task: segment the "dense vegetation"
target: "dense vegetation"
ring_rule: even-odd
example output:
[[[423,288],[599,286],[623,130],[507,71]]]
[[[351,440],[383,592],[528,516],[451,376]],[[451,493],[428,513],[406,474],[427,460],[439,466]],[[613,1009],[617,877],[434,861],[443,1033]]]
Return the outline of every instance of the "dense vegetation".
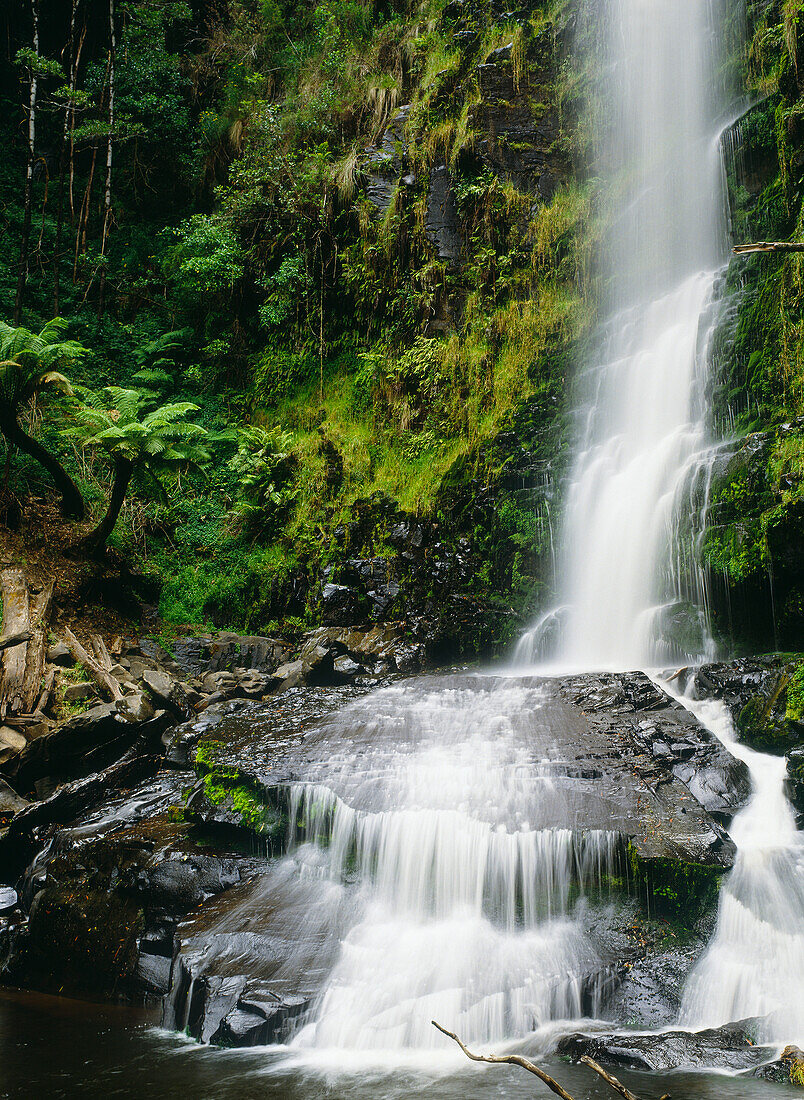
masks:
[[[321,580],[338,582],[353,558],[385,563],[395,582],[380,607],[361,604],[353,614],[397,619],[455,597],[462,622],[431,627],[464,650],[502,644],[550,589],[550,518],[564,454],[568,370],[593,321],[594,170],[586,124],[575,109],[590,74],[577,71],[567,54],[577,3],[542,0],[514,13],[470,0],[336,0],[315,4],[286,0],[14,0],[3,11],[2,117],[7,159],[0,186],[7,245],[0,260],[0,292],[5,320],[37,334],[54,315],[67,319],[63,335],[81,346],[64,372],[69,391],[44,390],[20,409],[20,427],[58,460],[90,510],[74,541],[95,554],[106,543],[156,590],[164,622],[290,630],[321,619]],[[771,431],[715,485],[715,523],[704,546],[738,637],[747,633],[738,608],[765,605],[769,571],[777,579],[779,621],[791,646],[801,628],[804,598],[794,583],[802,509],[804,444],[797,423],[804,392],[801,256],[733,263],[728,282],[735,306],[720,336],[722,370],[716,408],[742,432]],[[730,72],[761,102],[739,123],[739,153],[729,165],[736,237],[799,235],[802,228],[801,0],[750,4],[749,53],[736,46]],[[19,523],[31,495],[52,492],[52,474],[6,434],[2,509],[6,523]],[[146,438],[149,423],[176,426]]]

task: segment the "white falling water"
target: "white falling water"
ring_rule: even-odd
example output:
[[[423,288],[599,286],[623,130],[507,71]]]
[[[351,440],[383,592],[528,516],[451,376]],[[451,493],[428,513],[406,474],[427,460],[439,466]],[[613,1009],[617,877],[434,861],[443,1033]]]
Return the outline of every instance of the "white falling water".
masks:
[[[786,759],[757,753],[736,741],[730,714],[721,702],[711,700],[686,704],[750,770],[753,786],[753,797],[731,825],[730,833],[738,849],[736,864],[722,890],[715,936],[687,982],[681,1013],[681,1024],[693,1027],[711,1027],[750,1017],[764,1017],[758,1038],[768,1042],[804,1042],[804,836],[797,831],[794,813],[784,794]]]
[[[705,406],[709,339],[714,325],[713,289],[724,255],[724,208],[716,87],[718,5],[701,0],[610,0],[602,5],[607,74],[602,91],[606,122],[599,120],[598,148],[593,173],[605,181],[607,193],[601,214],[606,226],[598,267],[604,318],[595,352],[581,374],[577,452],[566,503],[559,573],[559,607],[548,613],[520,643],[517,655],[520,664],[546,657],[576,668],[636,668],[687,654],[689,647],[663,638],[666,623],[678,614],[701,618],[697,653],[706,648],[704,578],[690,558],[682,530],[696,530],[700,476],[710,449]]]
[[[444,1048],[429,1020],[436,1019],[458,1030],[467,1042],[500,1040],[523,1035],[554,1019],[577,1019],[597,1010],[608,971],[583,930],[584,889],[601,886],[616,864],[618,834],[544,825],[542,818],[557,821],[563,801],[554,789],[549,766],[538,759],[540,689],[506,680],[500,685],[426,689],[412,683],[375,693],[370,703],[353,704],[337,722],[362,731],[338,758],[339,737],[332,741],[333,753],[322,770],[328,785],[306,784],[294,788],[291,809],[298,865],[329,883],[351,883],[356,895],[349,928],[311,1024],[294,1039],[295,1047],[357,1051]],[[517,729],[516,715],[526,716],[528,725]]]

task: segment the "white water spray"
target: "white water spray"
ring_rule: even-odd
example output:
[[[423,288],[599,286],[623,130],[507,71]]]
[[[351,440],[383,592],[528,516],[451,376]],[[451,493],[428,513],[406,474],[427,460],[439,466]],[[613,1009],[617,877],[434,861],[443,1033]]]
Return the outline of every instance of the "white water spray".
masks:
[[[714,733],[733,755],[748,765],[753,785],[752,799],[732,823],[730,833],[738,849],[736,864],[721,892],[716,935],[686,984],[680,1022],[694,1028],[713,1027],[750,1017],[762,1017],[758,1039],[768,1042],[804,1042],[804,836],[797,831],[794,812],[785,795],[786,759],[758,753],[737,742],[730,714],[722,702],[711,700],[700,702],[682,701]]]
[[[724,196],[718,135],[715,69],[718,55],[715,6],[699,0],[609,0],[602,15],[609,63],[603,90],[608,125],[600,125],[595,170],[609,188],[601,215],[606,225],[599,266],[604,322],[592,360],[581,374],[577,453],[566,502],[559,581],[559,608],[546,615],[523,639],[516,654],[520,664],[550,657],[565,668],[636,668],[707,652],[705,583],[690,551],[705,488],[699,473],[709,468],[705,399],[710,341],[716,318],[712,292],[725,252]],[[684,640],[670,639],[668,626],[672,619]]]

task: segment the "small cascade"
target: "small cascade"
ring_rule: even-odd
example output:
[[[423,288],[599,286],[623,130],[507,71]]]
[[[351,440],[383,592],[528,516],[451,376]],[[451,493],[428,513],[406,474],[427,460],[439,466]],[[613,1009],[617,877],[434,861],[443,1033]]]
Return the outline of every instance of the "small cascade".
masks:
[[[572,829],[568,808],[552,780],[553,764],[538,755],[540,691],[506,680],[493,689],[427,691],[413,684],[375,694],[371,716],[360,704],[350,708],[360,751],[351,743],[346,757],[335,754],[322,770],[321,782],[295,785],[290,798],[290,852],[302,875],[351,888],[355,899],[338,958],[308,1025],[293,1040],[296,1047],[391,1050],[440,1046],[429,1020],[449,1020],[469,1042],[519,1037],[550,1021],[596,1014],[609,972],[585,932],[586,893],[602,891],[620,863],[620,840],[617,832]],[[517,715],[529,717],[530,744],[518,727]]]
[[[721,892],[715,936],[687,982],[681,1013],[681,1024],[694,1028],[711,1027],[750,1017],[761,1017],[758,1041],[804,1044],[804,835],[797,830],[794,810],[785,796],[786,759],[756,752],[737,742],[731,717],[724,704],[717,701],[683,702],[721,741],[727,749],[749,767],[753,786],[752,799],[731,824],[730,834],[738,848],[736,864]]]

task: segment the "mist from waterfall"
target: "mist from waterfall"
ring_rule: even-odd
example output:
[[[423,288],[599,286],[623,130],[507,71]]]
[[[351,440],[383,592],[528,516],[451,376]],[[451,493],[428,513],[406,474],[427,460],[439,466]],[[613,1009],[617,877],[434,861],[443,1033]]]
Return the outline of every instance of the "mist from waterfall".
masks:
[[[605,190],[598,212],[604,227],[597,270],[602,322],[593,349],[578,378],[576,455],[569,482],[558,562],[558,604],[519,642],[518,663],[548,659],[563,667],[623,669],[656,665],[671,659],[705,655],[709,649],[705,581],[694,554],[706,506],[711,443],[707,428],[706,395],[710,340],[717,321],[714,287],[725,256],[725,199],[718,133],[722,106],[718,100],[718,4],[692,0],[610,0],[595,8],[605,63],[595,128],[593,173]]]

